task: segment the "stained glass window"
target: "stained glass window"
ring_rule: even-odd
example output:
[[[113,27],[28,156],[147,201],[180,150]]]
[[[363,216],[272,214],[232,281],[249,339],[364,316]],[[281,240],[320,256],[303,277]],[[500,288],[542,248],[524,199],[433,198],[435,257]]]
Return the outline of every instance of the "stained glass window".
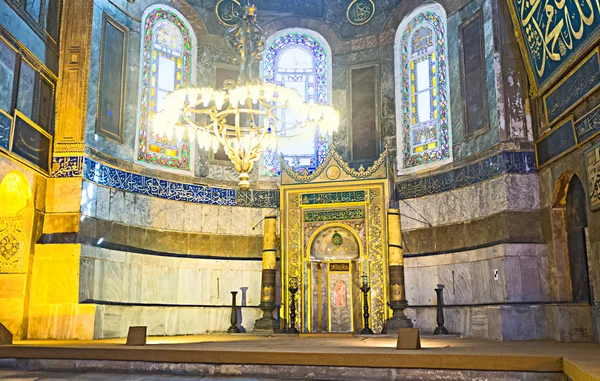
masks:
[[[435,165],[451,158],[451,139],[449,125],[446,42],[445,19],[438,11],[421,9],[407,18],[408,22],[403,22],[398,32],[396,57],[398,62],[399,86],[397,99],[400,118],[399,123],[398,139],[401,150],[399,157],[399,167],[406,170],[427,165]]]
[[[193,42],[192,34],[182,17],[173,11],[165,8],[157,8],[148,13],[144,20],[141,89],[141,113],[138,142],[138,160],[144,162],[170,168],[191,171],[191,144],[186,136],[179,144],[174,137],[169,137],[155,133],[151,122],[155,113],[164,109],[164,98],[170,92],[180,88],[189,87],[192,83],[192,68],[194,63]]]
[[[276,36],[268,46],[264,53],[263,80],[297,90],[309,104],[328,104],[328,68],[330,58],[326,47],[316,38],[304,32],[288,31]],[[277,147],[267,149],[264,154],[263,175],[270,176],[280,175],[279,158],[281,154],[290,166],[301,173],[312,172],[318,165],[322,163],[328,151],[329,136],[326,132],[321,133],[318,129],[308,129],[290,134],[289,138],[279,139]],[[277,116],[288,123],[292,123],[297,117],[288,110],[286,115],[282,112]],[[270,127],[281,130],[285,124],[279,123]]]

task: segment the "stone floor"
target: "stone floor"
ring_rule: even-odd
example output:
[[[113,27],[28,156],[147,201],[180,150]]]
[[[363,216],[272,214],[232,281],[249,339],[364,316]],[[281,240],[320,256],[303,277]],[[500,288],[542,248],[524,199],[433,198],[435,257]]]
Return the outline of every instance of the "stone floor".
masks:
[[[64,380],[82,380],[86,381],[99,380],[128,381],[188,381],[194,380],[211,381],[283,381],[282,379],[268,379],[246,378],[212,377],[193,377],[168,375],[155,374],[157,375],[122,373],[110,373],[88,372],[61,372],[39,371],[0,370],[0,380],[11,381],[35,381]],[[294,380],[284,380],[288,381]]]
[[[450,372],[461,373],[460,378],[451,379],[471,380],[477,372],[496,372],[494,379],[502,379],[501,374],[514,372],[566,374],[573,380],[600,380],[600,346],[592,344],[573,344],[548,341],[508,342],[474,339],[423,337],[421,350],[413,351],[395,350],[395,337],[372,336],[366,337],[316,335],[293,337],[284,335],[266,336],[240,335],[209,335],[178,337],[149,338],[147,347],[125,347],[123,339],[91,341],[20,341],[11,346],[0,346],[0,368],[43,370],[77,371],[81,377],[92,376],[102,371],[127,372],[127,377],[144,372],[153,372],[148,375],[141,374],[136,377],[158,377],[163,373],[190,375],[190,370],[201,376],[237,376],[294,379],[308,378],[295,371],[301,367],[310,372],[336,367],[341,371],[351,370],[356,375],[358,370],[374,375],[379,371],[383,380],[390,373],[397,379],[405,379],[403,374],[420,371],[441,376]],[[318,379],[327,380],[327,373],[323,371]],[[287,370],[288,374],[278,373],[278,369]],[[512,379],[534,379],[520,376]],[[172,375],[166,377],[180,379]],[[271,367],[264,373],[265,367]],[[252,373],[252,369],[261,371]]]

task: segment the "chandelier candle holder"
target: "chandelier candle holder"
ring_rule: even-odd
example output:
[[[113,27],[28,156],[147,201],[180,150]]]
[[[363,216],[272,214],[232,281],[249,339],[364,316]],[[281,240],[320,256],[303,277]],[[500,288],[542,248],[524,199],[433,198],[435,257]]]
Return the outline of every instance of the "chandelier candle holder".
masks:
[[[363,292],[363,312],[364,326],[360,333],[363,334],[372,334],[374,333],[369,326],[369,315],[368,294],[371,288],[368,282],[368,277],[365,272],[362,276],[362,284],[359,289]]]
[[[216,152],[221,145],[239,174],[239,188],[247,191],[250,186],[248,179],[255,163],[267,148],[275,148],[279,139],[284,137],[289,139],[302,134],[303,130],[310,128],[331,133],[339,128],[339,115],[333,108],[318,104],[307,104],[297,90],[253,79],[251,69],[255,60],[260,60],[264,45],[261,28],[256,23],[257,10],[255,6],[250,4],[243,6],[239,24],[227,32],[226,40],[231,47],[237,50],[240,56],[240,73],[237,83],[233,81],[226,81],[222,89],[214,89],[209,87],[176,89],[165,97],[165,109],[153,117],[153,128],[155,133],[182,141],[187,139],[192,143],[196,140],[200,148]]]

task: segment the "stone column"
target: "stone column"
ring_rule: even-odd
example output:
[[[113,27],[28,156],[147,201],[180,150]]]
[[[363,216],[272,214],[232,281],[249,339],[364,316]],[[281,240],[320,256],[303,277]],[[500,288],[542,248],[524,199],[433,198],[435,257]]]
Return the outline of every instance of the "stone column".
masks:
[[[273,311],[275,307],[276,267],[276,249],[277,233],[276,235],[277,220],[277,216],[266,216],[263,223],[264,228],[262,262],[261,302],[260,307],[263,312],[263,316],[255,321],[254,332],[275,332],[279,331],[279,326],[273,316]]]
[[[387,321],[384,328],[383,333],[390,333],[395,334],[399,328],[405,328],[413,326],[411,321],[405,317],[403,311],[407,306],[405,294],[404,273],[402,245],[401,228],[399,209],[390,209],[388,211],[388,252],[389,274],[390,285],[389,290],[390,300],[389,305],[393,312],[392,318]]]

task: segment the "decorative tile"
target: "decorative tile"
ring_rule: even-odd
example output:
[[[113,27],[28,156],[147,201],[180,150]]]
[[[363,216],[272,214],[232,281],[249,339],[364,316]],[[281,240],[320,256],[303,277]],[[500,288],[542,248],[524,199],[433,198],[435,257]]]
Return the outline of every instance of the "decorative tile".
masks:
[[[189,184],[160,179],[129,172],[108,166],[86,157],[84,161],[83,177],[88,180],[100,185],[126,191],[165,199],[214,205],[275,208],[279,207],[279,190],[256,190],[244,191],[233,189]]]
[[[396,200],[421,197],[457,189],[478,183],[506,173],[533,173],[536,171],[535,160],[533,152],[504,152],[476,163],[447,172],[424,178],[400,182],[395,185]]]

